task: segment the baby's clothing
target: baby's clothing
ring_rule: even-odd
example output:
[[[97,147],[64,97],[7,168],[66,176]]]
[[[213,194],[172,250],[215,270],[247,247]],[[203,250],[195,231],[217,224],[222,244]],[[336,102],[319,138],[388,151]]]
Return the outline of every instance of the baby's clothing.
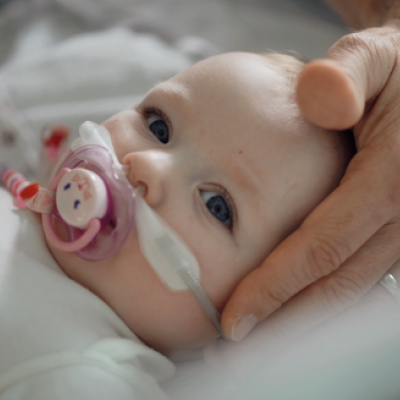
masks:
[[[27,399],[31,400],[110,399],[127,400],[146,399],[153,400],[166,398],[157,383],[173,375],[174,365],[167,358],[143,344],[105,302],[66,276],[52,257],[46,246],[39,219],[29,211],[16,209],[12,204],[12,197],[4,188],[0,189],[0,400]]]

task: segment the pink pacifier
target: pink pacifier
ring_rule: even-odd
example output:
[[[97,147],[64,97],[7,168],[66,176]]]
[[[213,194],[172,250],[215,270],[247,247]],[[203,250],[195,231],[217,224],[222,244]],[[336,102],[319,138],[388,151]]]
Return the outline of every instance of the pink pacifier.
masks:
[[[62,165],[58,173],[47,189],[43,189],[47,196],[55,198],[50,213],[42,213],[42,220],[44,231],[49,242],[58,249],[67,252],[74,252],[85,260],[96,261],[109,257],[119,250],[127,238],[134,225],[134,190],[121,174],[120,177],[113,168],[113,162],[110,152],[104,147],[97,145],[88,145],[78,149],[69,156]],[[63,225],[68,232],[69,240],[65,241],[59,238],[54,229],[54,219]]]
[[[72,154],[68,156],[59,169],[49,188],[43,188],[37,183],[30,183],[17,172],[5,165],[0,167],[0,176],[6,186],[20,202],[30,210],[42,214],[42,223],[47,240],[56,248],[65,252],[73,252],[83,259],[90,261],[97,261],[110,257],[121,248],[135,225],[141,251],[151,267],[165,285],[172,291],[190,290],[218,332],[225,338],[220,321],[220,314],[201,285],[200,267],[198,261],[184,241],[147,203],[143,196],[142,188],[134,189],[126,179],[124,168],[119,162],[113,149],[111,139],[105,127],[86,121],[79,129],[80,136],[71,145]],[[68,237],[66,241],[57,234],[60,225],[65,228]]]

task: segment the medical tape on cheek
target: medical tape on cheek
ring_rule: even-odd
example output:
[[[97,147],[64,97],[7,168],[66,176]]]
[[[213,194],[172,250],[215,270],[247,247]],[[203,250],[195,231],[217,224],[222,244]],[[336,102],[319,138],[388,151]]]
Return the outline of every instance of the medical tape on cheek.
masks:
[[[200,279],[200,269],[196,259],[191,252],[178,236],[166,223],[147,203],[142,196],[139,189],[135,194],[135,219],[140,247],[144,256],[163,283],[170,289],[174,291],[180,291],[189,289],[185,283],[166,259],[162,248],[158,246],[156,240],[161,237],[166,236],[174,243],[176,252],[185,263],[184,267],[190,270],[199,281]]]
[[[156,239],[157,244],[163,253],[165,257],[169,262],[170,266],[176,270],[176,272],[192,293],[202,308],[205,313],[213,324],[215,328],[221,335],[224,339],[228,340],[222,329],[221,322],[221,316],[201,285],[199,281],[190,269],[186,268],[184,261],[179,257],[175,250],[175,247],[169,236],[165,235]]]
[[[220,314],[204,290],[200,283],[200,269],[197,260],[180,238],[147,204],[141,194],[142,190],[138,190],[136,197],[136,225],[141,249],[147,260],[162,282],[172,290],[175,291],[190,290],[216,329],[224,339],[226,339],[220,323],[221,318]]]

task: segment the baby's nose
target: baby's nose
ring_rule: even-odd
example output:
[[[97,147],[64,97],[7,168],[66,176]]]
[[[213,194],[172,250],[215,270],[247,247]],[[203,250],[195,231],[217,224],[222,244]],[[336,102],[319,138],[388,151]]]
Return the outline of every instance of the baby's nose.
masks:
[[[145,151],[128,154],[124,159],[123,163],[128,165],[128,178],[133,187],[138,187],[139,185],[143,185],[145,189],[144,197],[149,206],[153,208],[157,207],[165,198],[167,191],[168,170],[170,169],[170,161],[167,155],[161,153],[156,151]]]

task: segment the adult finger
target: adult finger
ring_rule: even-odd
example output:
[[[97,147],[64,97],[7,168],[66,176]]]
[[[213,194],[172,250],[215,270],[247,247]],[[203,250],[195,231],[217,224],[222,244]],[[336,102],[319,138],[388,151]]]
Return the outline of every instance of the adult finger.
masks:
[[[245,341],[238,343],[221,342],[207,349],[207,358],[213,363],[239,375],[251,368],[255,368],[281,349],[286,347],[300,336],[308,332],[355,303],[368,292],[375,283],[396,263],[400,256],[400,222],[396,221],[384,226],[335,272],[310,286],[293,298],[269,318],[257,326]],[[366,312],[363,318],[369,318],[373,308],[381,311],[385,304],[394,302],[392,296],[387,292],[378,297],[378,304],[367,304],[364,308]]]
[[[352,255],[384,225],[397,215],[400,202],[400,193],[393,192],[393,187],[400,187],[399,177],[396,171],[400,170],[400,162],[395,151],[388,146],[384,151],[371,151],[364,149],[355,156],[350,165],[346,177],[340,186],[322,203],[312,212],[299,229],[292,234],[273,251],[260,267],[247,276],[237,287],[225,307],[222,317],[222,325],[226,335],[235,340],[240,340],[259,322],[276,310],[291,297],[312,283],[334,271]],[[393,167],[388,171],[385,167],[388,161]]]
[[[396,19],[381,28],[374,28],[345,36],[332,46],[325,59],[313,61],[306,65],[299,77],[297,89],[297,101],[300,109],[310,121],[321,127],[340,130],[352,127],[360,120],[364,112],[365,103],[379,94],[385,86],[396,64],[400,39],[400,30]]]

